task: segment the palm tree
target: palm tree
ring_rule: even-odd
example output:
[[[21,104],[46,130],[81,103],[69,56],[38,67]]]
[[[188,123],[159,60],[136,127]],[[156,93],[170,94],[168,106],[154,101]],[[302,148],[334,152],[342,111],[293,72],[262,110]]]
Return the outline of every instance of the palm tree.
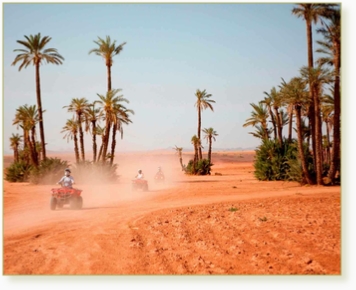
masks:
[[[276,118],[277,133],[278,139],[281,144],[282,140],[282,128],[279,112],[279,108],[281,105],[281,96],[280,94],[274,86],[269,93],[265,92],[263,93],[269,98],[274,110],[274,114]]]
[[[30,155],[32,163],[36,168],[39,164],[38,157],[36,149],[36,126],[39,121],[39,115],[35,105],[29,106],[27,104],[19,107],[16,111],[15,118],[13,121],[13,125],[19,125],[24,131],[24,135],[25,141],[30,151]]]
[[[322,113],[322,119],[326,126],[326,141],[325,139],[326,147],[326,156],[327,162],[329,165],[331,160],[330,149],[330,143],[331,145],[330,138],[330,132],[333,125],[334,100],[333,97],[329,95],[324,95],[321,101],[322,101],[321,111]]]
[[[127,124],[132,123],[132,121],[129,116],[129,114],[134,114],[134,111],[127,108],[120,104],[117,104],[114,109],[114,114],[115,114],[113,122],[112,143],[110,158],[110,165],[113,165],[113,161],[115,156],[116,138],[116,131],[120,131],[121,140],[123,137],[123,124],[129,125]],[[127,101],[128,103],[128,100],[122,98],[120,101]]]
[[[105,141],[105,129],[106,131],[105,127],[102,127],[98,125],[96,127],[96,135],[101,136],[101,142],[102,140],[98,155],[97,161],[99,161],[102,155],[104,145]]]
[[[195,134],[191,139],[191,143],[193,144],[194,150],[193,170],[194,174],[199,160],[199,149],[201,146],[201,141]]]
[[[306,22],[307,38],[308,60],[308,68],[311,69],[313,68],[313,46],[312,27],[312,23],[316,24],[320,20],[322,23],[322,18],[327,16],[330,14],[331,8],[336,4],[318,4],[305,3],[301,4],[297,4],[297,6],[292,9],[292,14],[296,15],[299,18],[303,18]],[[313,90],[311,89],[309,91],[310,98],[312,101],[309,106],[308,115],[312,139],[313,156],[317,156],[316,147],[316,136],[315,132],[316,128],[315,120],[314,116],[316,115],[315,109],[317,101]],[[310,88],[312,87],[310,83],[309,84]]]
[[[97,94],[98,95],[100,99],[98,103],[102,105],[104,113],[105,113],[105,130],[104,137],[103,141],[104,141],[103,145],[102,158],[103,163],[105,163],[107,155],[108,146],[109,142],[110,132],[112,126],[115,122],[116,118],[116,109],[120,102],[128,102],[128,100],[124,98],[123,97],[122,95],[118,96],[115,95],[121,91],[121,89],[114,89],[112,90],[107,92],[105,96]]]
[[[74,149],[76,161],[76,163],[79,163],[80,162],[80,158],[78,144],[78,140],[77,136],[78,132],[78,123],[75,119],[74,116],[72,119],[68,119],[65,126],[62,129],[61,133],[65,133],[65,136],[62,138],[65,139],[66,137],[68,143],[69,141],[70,140],[74,140]]]
[[[341,104],[340,89],[340,78],[341,56],[341,23],[340,10],[338,9],[333,11],[329,16],[330,24],[324,25],[326,26],[316,31],[320,33],[324,36],[326,41],[317,43],[324,44],[324,50],[318,50],[318,52],[325,53],[332,57],[328,59],[321,60],[321,64],[325,63],[334,65],[334,114],[333,140],[332,160],[330,168],[328,175],[332,181],[335,177],[336,172],[340,166],[340,143],[341,139],[340,132],[340,115],[341,111],[340,108]]]
[[[296,120],[298,141],[298,147],[299,157],[301,161],[302,166],[303,174],[308,184],[314,184],[309,173],[303,147],[303,132],[301,115],[301,111],[304,104],[310,102],[310,100],[308,97],[305,83],[303,82],[301,78],[293,78],[289,83],[285,83],[284,79],[281,87],[281,90],[286,100],[293,104],[296,114]]]
[[[262,140],[266,139],[266,129],[261,125],[256,125],[254,126],[256,130],[253,132],[247,132],[257,138],[261,139]],[[267,133],[268,135],[272,133],[272,129],[268,128],[267,131]]]
[[[323,84],[329,84],[332,80],[332,76],[329,71],[320,67],[314,68],[302,67],[301,71],[301,75],[304,81],[309,84],[309,90],[313,90],[314,102],[314,123],[315,127],[314,128],[315,152],[314,159],[315,159],[317,183],[319,185],[323,185],[322,174],[322,163],[323,165],[322,154],[323,151],[322,146],[322,125],[321,121],[320,100],[322,94]]]
[[[197,107],[198,115],[198,132],[197,136],[200,140],[201,138],[201,111],[208,108],[214,111],[214,109],[212,105],[212,103],[216,103],[214,102],[216,101],[208,99],[213,95],[207,93],[206,90],[201,91],[197,89],[195,95],[197,98],[195,105]],[[198,150],[198,160],[201,160],[202,158],[202,154],[201,147],[199,147]]]
[[[93,42],[98,45],[98,48],[95,48],[89,51],[89,54],[94,53],[99,56],[103,57],[104,60],[107,68],[107,92],[111,91],[112,90],[111,83],[111,67],[113,63],[113,57],[121,52],[126,42],[123,43],[117,46],[116,45],[116,41],[111,42],[111,40],[110,36],[106,36],[105,40],[99,37],[97,41]]]
[[[172,149],[175,149],[177,154],[178,154],[180,162],[180,164],[183,172],[184,170],[185,172],[185,168],[182,161],[182,153],[183,147],[177,147],[175,144],[175,148]]]
[[[92,136],[93,156],[93,163],[96,163],[97,157],[97,145],[96,141],[97,129],[97,123],[103,116],[102,110],[99,108],[95,108],[95,103],[96,105],[97,101],[92,102],[94,103],[89,104],[85,111],[84,115],[85,119],[85,130],[86,132],[91,131]]]
[[[218,136],[217,132],[212,128],[211,127],[209,128],[202,129],[205,134],[204,138],[208,141],[206,142],[209,143],[208,158],[209,163],[211,166],[211,162],[212,144],[212,140],[214,140],[215,142],[216,138],[214,137]]]
[[[267,124],[267,120],[269,116],[268,112],[265,106],[264,106],[260,101],[258,105],[251,103],[249,104],[253,107],[254,111],[251,112],[251,117],[246,120],[246,123],[243,124],[243,127],[251,126],[255,126],[259,124],[261,124],[262,127],[264,132],[263,138],[265,139],[269,139],[270,130],[268,129]]]
[[[19,150],[20,144],[22,141],[22,136],[21,136],[18,134],[12,134],[12,136],[10,138],[10,146],[12,150],[13,148],[14,154],[14,162],[18,162],[19,160]]]
[[[88,100],[85,98],[73,98],[70,105],[69,106],[65,106],[62,108],[67,108],[68,112],[73,112],[76,116],[77,123],[79,131],[80,150],[81,154],[81,158],[84,163],[85,159],[84,138],[82,123],[84,120],[84,116],[87,110],[88,110],[89,104]]]
[[[25,35],[26,41],[17,40],[17,42],[25,47],[25,49],[15,49],[15,51],[21,52],[16,57],[12,64],[13,65],[20,61],[22,62],[19,68],[19,72],[24,66],[25,68],[32,63],[35,67],[36,81],[36,89],[37,103],[39,118],[40,135],[43,155],[43,158],[46,159],[45,140],[43,117],[42,113],[43,113],[41,100],[40,77],[40,66],[43,61],[57,65],[62,64],[63,57],[59,54],[55,48],[44,48],[52,38],[48,36],[41,38],[40,32],[36,35],[30,35],[29,37]]]
[[[261,103],[266,105],[268,110],[269,114],[270,115],[273,128],[274,138],[276,141],[277,137],[277,131],[275,117],[272,111],[273,101],[272,97],[268,94],[265,92],[263,92],[267,95],[261,102]]]

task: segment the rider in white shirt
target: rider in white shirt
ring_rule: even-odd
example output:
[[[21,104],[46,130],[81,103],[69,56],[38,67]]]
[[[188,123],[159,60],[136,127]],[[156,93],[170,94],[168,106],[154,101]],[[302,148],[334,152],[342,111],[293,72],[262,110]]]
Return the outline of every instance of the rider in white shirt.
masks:
[[[139,170],[137,176],[136,174],[136,179],[144,179],[144,175],[142,171],[143,170]]]
[[[65,187],[72,188],[72,186],[75,182],[74,183],[74,178],[69,174],[71,173],[70,169],[66,168],[68,169],[65,169],[65,176],[63,176],[59,182],[56,184],[60,184]]]

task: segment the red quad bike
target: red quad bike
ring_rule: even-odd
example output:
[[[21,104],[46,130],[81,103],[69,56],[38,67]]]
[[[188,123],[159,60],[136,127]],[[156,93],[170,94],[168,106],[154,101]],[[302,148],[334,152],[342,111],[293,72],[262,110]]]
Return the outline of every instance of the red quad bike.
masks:
[[[132,181],[132,191],[136,191],[136,190],[140,189],[144,191],[148,191],[148,184],[147,180],[143,179],[135,179],[133,180]]]
[[[57,208],[63,208],[64,204],[69,204],[71,209],[81,209],[83,204],[83,200],[81,194],[82,190],[78,189],[65,187],[60,187],[62,188],[51,188],[52,194],[50,201],[50,208],[51,210],[55,210],[57,206]]]
[[[161,172],[157,172],[154,178],[156,184],[157,183],[163,183],[165,179],[164,174]]]

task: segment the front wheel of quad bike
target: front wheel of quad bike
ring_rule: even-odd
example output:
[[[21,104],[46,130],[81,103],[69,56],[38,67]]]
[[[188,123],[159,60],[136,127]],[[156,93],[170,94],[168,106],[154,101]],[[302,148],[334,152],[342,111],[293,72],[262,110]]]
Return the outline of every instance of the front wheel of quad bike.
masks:
[[[63,208],[64,204],[64,201],[58,200],[57,203],[57,207],[59,208]]]
[[[56,198],[52,196],[50,202],[50,208],[51,210],[55,210],[57,205],[57,199]]]

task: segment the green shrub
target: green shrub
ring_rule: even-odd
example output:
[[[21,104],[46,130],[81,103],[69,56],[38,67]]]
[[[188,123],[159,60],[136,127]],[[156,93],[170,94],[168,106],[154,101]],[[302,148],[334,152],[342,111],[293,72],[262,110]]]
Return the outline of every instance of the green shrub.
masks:
[[[186,171],[184,171],[188,174],[195,175],[210,175],[211,167],[214,164],[210,164],[208,159],[203,159],[198,161],[194,169],[194,161],[192,160],[189,161],[187,166],[186,167]]]
[[[64,174],[64,170],[69,166],[67,161],[62,161],[61,159],[57,158],[47,158],[46,160],[42,160],[38,168],[33,168],[30,175],[30,182],[36,184],[53,184],[57,183]]]
[[[29,163],[22,161],[18,161],[20,162],[15,162],[11,164],[7,169],[6,167],[5,176],[5,180],[9,181],[10,182],[27,182],[29,178],[31,170],[32,170],[32,166],[28,164]]]

